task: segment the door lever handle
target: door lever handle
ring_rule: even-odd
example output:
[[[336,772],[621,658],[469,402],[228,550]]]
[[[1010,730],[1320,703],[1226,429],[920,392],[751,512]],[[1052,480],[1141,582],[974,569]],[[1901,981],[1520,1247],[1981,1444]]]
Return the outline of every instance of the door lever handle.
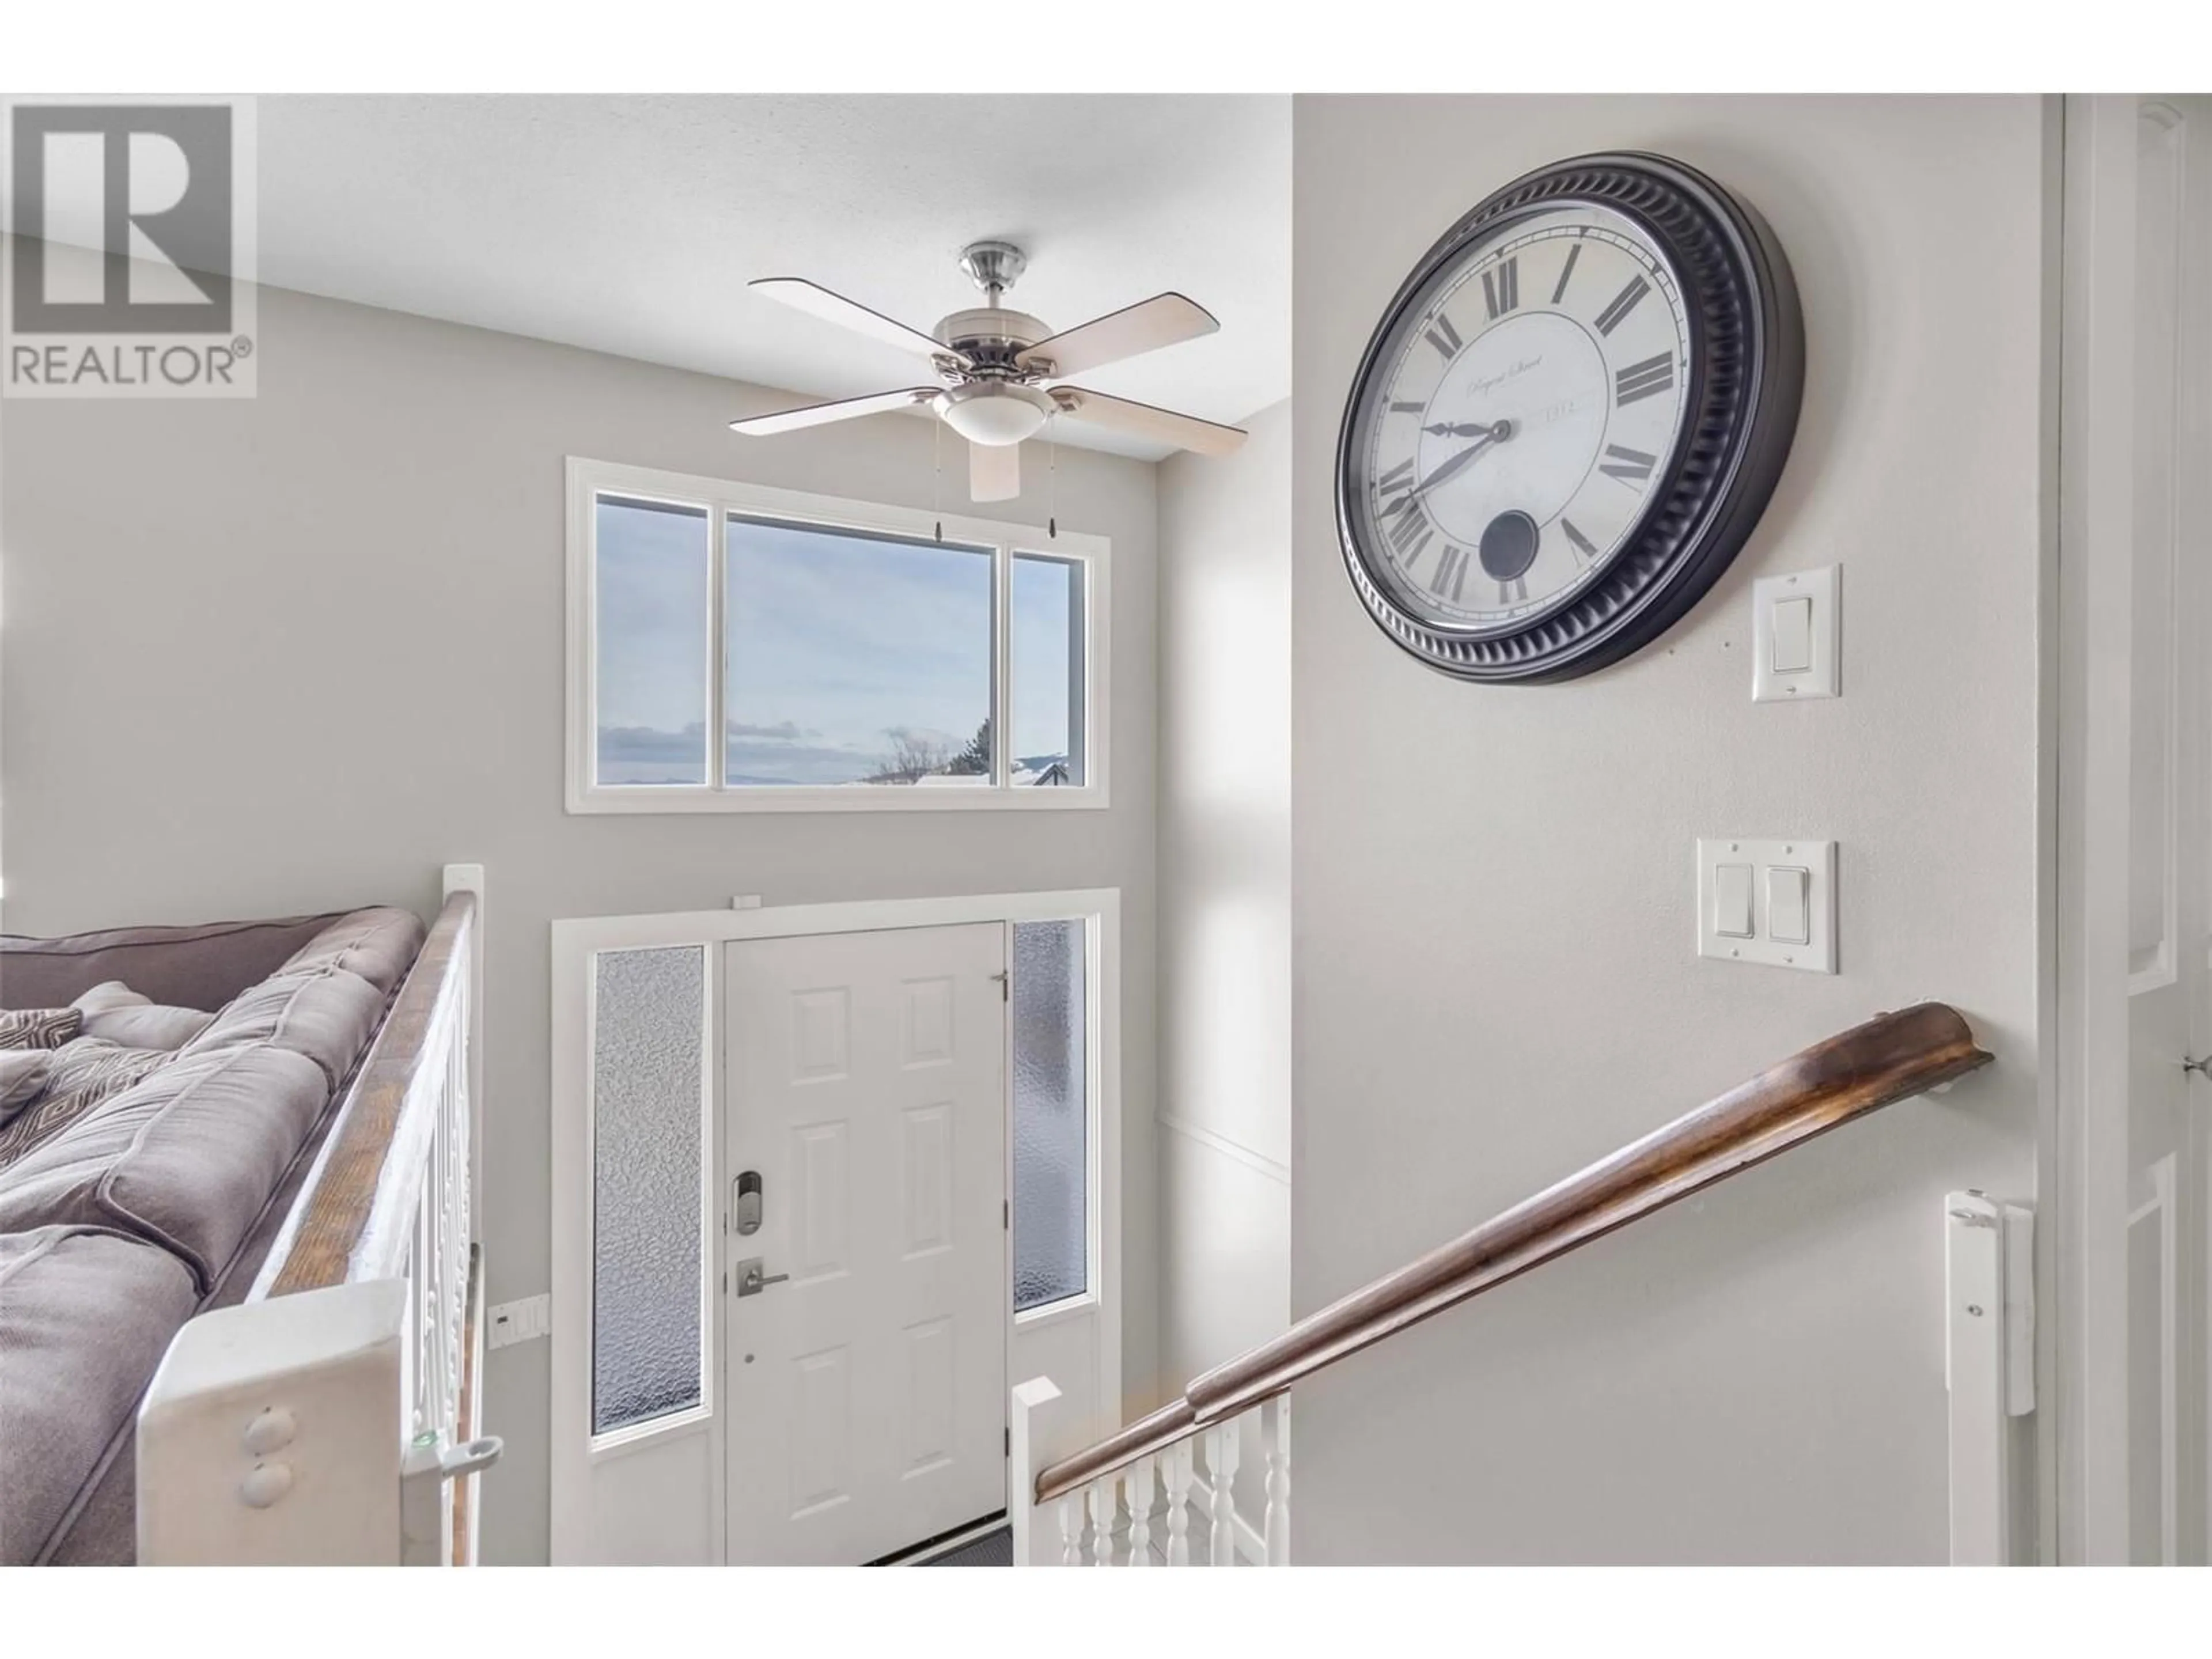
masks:
[[[739,1277],[737,1295],[741,1297],[757,1295],[771,1285],[787,1281],[791,1276],[787,1273],[766,1274],[763,1270],[763,1261],[760,1258],[751,1258],[737,1263]]]

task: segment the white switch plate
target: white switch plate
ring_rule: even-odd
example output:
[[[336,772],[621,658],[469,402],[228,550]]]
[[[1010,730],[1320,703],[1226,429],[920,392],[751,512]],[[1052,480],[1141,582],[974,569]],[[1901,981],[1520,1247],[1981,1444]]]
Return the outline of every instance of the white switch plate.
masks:
[[[1754,702],[1804,701],[1839,696],[1839,567],[1832,565],[1822,568],[1759,579],[1753,584]],[[1798,599],[1810,602],[1810,663],[1802,672],[1780,672],[1774,666],[1776,606]]]
[[[541,1295],[493,1306],[488,1313],[487,1347],[494,1350],[520,1342],[544,1338],[550,1334],[550,1294]]]
[[[1837,972],[1836,926],[1837,850],[1834,842],[1730,837],[1699,840],[1697,844],[1698,954],[1702,957],[1830,974]],[[1794,943],[1775,939],[1769,912],[1773,870],[1802,870],[1807,877],[1806,919],[1810,937],[1806,943]],[[1749,938],[1731,936],[1720,931],[1720,869],[1732,866],[1751,866],[1752,931]]]

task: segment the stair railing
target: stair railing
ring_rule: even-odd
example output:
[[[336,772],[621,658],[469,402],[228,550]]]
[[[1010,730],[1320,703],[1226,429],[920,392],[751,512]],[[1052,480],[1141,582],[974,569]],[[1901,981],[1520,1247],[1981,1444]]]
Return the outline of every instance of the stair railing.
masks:
[[[1290,1393],[1297,1382],[1401,1331],[1687,1196],[1884,1106],[1937,1089],[1990,1062],[1963,1017],[1946,1004],[1927,1003],[1877,1018],[1802,1050],[1735,1088],[1301,1321],[1277,1337],[1193,1380],[1180,1397],[1075,1453],[1040,1466],[1060,1390],[1047,1378],[1032,1379],[1012,1390],[1011,1427],[1012,1528],[1016,1564],[1151,1565],[1156,1538],[1165,1565],[1191,1565],[1190,1516],[1194,1509],[1207,1523],[1204,1565],[1288,1565],[1290,1552]],[[1232,1501],[1245,1419],[1255,1415],[1266,1474],[1264,1524],[1247,1528]]]
[[[245,1302],[191,1319],[174,1340],[141,1403],[136,1441],[137,1561],[142,1565],[472,1565],[479,1529],[477,1478],[501,1452],[498,1437],[482,1436],[483,1273],[472,1203],[481,1107],[481,866],[447,866],[445,903],[381,1025]]]

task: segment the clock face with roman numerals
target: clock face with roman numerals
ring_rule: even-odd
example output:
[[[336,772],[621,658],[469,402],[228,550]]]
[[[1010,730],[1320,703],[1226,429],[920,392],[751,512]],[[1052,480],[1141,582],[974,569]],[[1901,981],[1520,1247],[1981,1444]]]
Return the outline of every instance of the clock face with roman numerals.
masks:
[[[1559,678],[1606,665],[1671,626],[1726,565],[1771,492],[1794,428],[1802,374],[1802,328],[1786,262],[1760,220],[1708,179],[1656,156],[1583,157],[1515,181],[1457,225],[1407,280],[1370,344],[1349,402],[1339,452],[1339,527],[1360,597],[1395,639],[1436,667],[1473,678]]]

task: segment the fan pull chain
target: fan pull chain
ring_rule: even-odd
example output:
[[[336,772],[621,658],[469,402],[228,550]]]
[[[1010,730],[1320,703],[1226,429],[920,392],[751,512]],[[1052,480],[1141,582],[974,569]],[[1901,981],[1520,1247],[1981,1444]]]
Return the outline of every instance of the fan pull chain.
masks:
[[[1056,540],[1056,413],[1048,418],[1047,427],[1048,460],[1048,539]]]
[[[943,420],[933,419],[933,511],[937,516],[934,535],[936,542],[941,545],[943,539],[941,516],[941,462]]]

